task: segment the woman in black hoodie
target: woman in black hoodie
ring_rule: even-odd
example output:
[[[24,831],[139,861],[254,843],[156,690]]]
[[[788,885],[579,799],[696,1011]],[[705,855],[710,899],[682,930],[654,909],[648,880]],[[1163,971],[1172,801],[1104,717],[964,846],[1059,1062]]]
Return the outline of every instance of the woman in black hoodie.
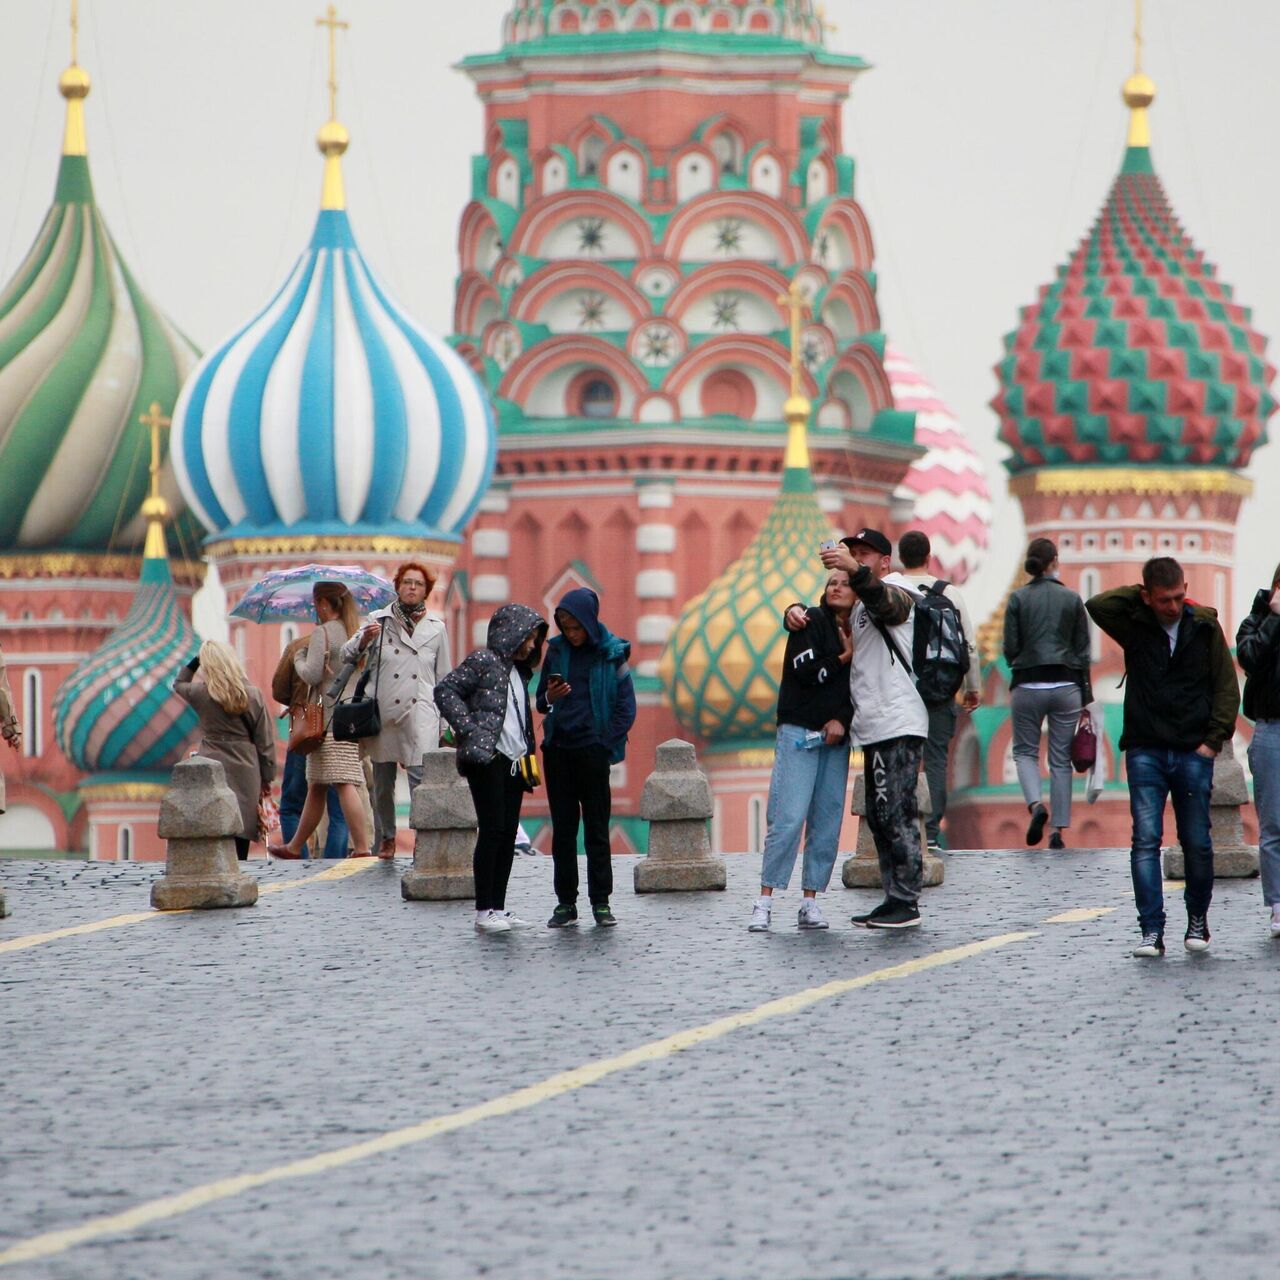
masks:
[[[457,739],[457,767],[471,788],[479,829],[473,859],[477,931],[502,932],[529,925],[506,909],[505,902],[524,790],[519,761],[536,750],[527,685],[539,663],[549,624],[535,610],[521,604],[507,604],[496,610],[489,623],[486,648],[476,650],[434,687],[434,698],[443,718],[452,726]]]
[[[778,700],[776,748],[767,809],[768,830],[763,855],[761,893],[754,905],[749,931],[762,933],[770,929],[773,890],[788,887],[803,830],[805,845],[802,880],[803,899],[797,923],[800,929],[827,929],[815,896],[829,886],[843,820],[850,751],[848,732],[853,713],[848,673],[853,651],[848,622],[855,600],[846,570],[831,570],[820,605],[807,609],[808,623],[802,630],[789,631]]]

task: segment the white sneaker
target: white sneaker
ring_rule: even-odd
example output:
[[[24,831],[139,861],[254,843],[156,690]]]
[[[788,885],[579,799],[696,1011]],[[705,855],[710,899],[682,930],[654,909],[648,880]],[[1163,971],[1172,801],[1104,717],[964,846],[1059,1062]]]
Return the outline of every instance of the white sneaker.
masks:
[[[1270,930],[1272,938],[1280,938],[1280,903],[1272,907],[1270,922]]]
[[[771,906],[772,900],[770,896],[761,895],[755,902],[751,919],[748,930],[752,932],[766,932],[770,930],[771,924]]]
[[[506,932],[511,930],[512,924],[503,914],[490,910],[476,911],[475,927],[477,931],[488,933]]]
[[[805,898],[798,912],[798,928],[803,930],[808,929],[829,929],[829,924],[822,914],[816,900]]]
[[[506,921],[508,927],[512,929],[523,929],[533,927],[531,923],[515,915],[510,911],[505,911],[500,913],[495,913],[502,919]]]

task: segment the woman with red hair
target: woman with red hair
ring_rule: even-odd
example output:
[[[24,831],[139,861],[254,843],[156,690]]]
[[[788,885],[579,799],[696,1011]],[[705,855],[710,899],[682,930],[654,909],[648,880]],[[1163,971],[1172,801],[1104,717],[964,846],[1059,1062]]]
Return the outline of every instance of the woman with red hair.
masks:
[[[374,844],[378,857],[394,859],[396,843],[395,793],[398,767],[404,767],[412,790],[421,779],[423,753],[439,746],[440,720],[434,697],[435,684],[453,668],[445,621],[426,606],[438,576],[420,562],[406,562],[399,567],[394,578],[398,598],[388,607],[371,613],[366,626],[345,644],[340,655],[343,663],[356,662],[363,653],[369,656],[367,688],[376,688],[382,731],[365,743],[373,769]]]

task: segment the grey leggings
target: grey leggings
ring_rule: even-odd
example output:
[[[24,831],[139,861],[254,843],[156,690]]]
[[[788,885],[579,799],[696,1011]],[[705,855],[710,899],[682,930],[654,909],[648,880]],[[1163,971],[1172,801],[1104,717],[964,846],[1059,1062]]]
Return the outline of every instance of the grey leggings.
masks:
[[[1019,782],[1028,806],[1042,800],[1042,781],[1039,760],[1042,725],[1048,719],[1048,758],[1051,782],[1050,824],[1057,829],[1070,826],[1072,795],[1072,772],[1070,749],[1082,708],[1082,692],[1078,685],[1065,685],[1054,689],[1036,689],[1019,686],[1012,691],[1011,706],[1013,753]]]

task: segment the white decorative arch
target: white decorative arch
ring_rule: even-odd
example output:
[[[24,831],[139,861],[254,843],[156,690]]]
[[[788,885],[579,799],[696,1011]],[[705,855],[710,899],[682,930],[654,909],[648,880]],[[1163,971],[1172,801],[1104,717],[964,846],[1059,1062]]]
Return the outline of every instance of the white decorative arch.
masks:
[[[644,163],[639,153],[630,148],[623,147],[611,152],[605,163],[605,186],[622,197],[639,203],[643,199],[646,172]]]
[[[677,203],[684,203],[713,189],[716,182],[716,165],[709,151],[695,149],[686,152],[676,161],[675,193]]]

